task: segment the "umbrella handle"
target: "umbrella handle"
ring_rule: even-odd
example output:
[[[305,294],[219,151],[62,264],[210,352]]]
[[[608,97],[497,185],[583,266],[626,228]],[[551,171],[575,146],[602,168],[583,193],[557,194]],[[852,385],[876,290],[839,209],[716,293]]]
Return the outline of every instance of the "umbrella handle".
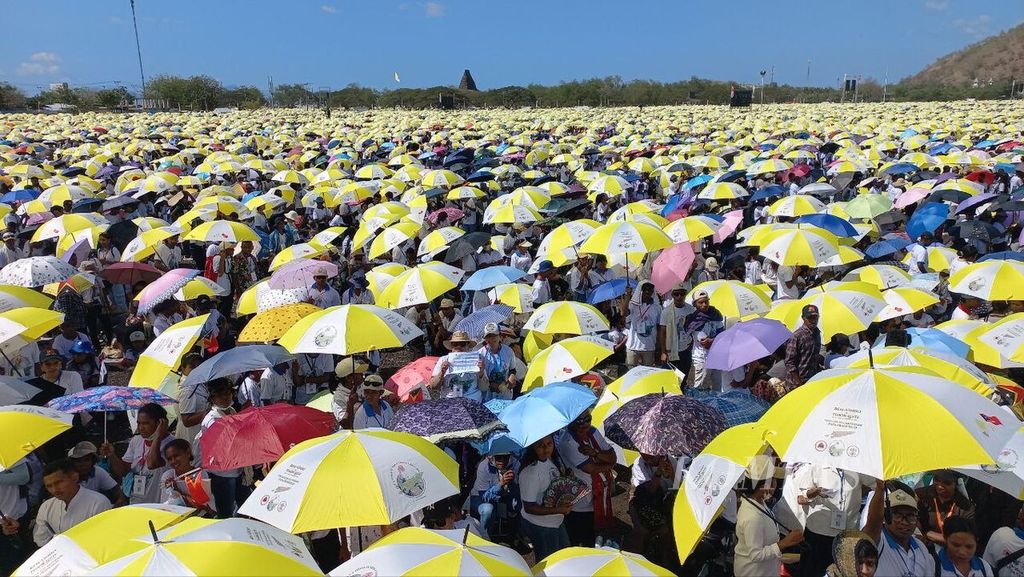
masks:
[[[23,376],[14,364],[10,360],[4,352],[0,349],[0,355],[2,355],[5,361],[11,366],[12,370],[16,373],[19,378]]]

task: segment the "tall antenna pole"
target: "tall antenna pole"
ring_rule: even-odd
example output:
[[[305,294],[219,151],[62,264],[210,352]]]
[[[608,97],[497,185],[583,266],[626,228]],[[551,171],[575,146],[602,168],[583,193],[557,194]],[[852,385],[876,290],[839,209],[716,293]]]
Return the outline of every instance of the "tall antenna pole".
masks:
[[[135,0],[130,0],[136,44],[142,85],[142,92],[141,97],[145,99],[145,91],[146,85],[140,46],[135,7]]]

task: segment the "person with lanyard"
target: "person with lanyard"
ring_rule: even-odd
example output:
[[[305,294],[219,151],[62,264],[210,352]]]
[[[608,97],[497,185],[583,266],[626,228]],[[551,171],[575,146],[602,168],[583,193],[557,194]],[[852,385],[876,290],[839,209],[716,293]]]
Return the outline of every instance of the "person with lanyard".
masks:
[[[657,328],[660,320],[662,308],[654,301],[654,284],[648,281],[640,281],[638,298],[633,298],[633,291],[632,287],[627,286],[623,300],[620,305],[620,315],[626,319],[628,330],[626,349],[626,364],[631,367],[639,365],[654,366],[657,335]]]
[[[574,267],[572,267],[567,275],[567,279],[573,300],[580,302],[587,302],[587,297],[590,291],[601,283],[600,277],[591,270],[591,260],[589,255],[580,255]]]
[[[298,405],[306,405],[320,390],[328,387],[335,368],[335,364],[331,355],[323,353],[304,353],[297,356],[300,383],[294,388],[294,403]]]
[[[382,396],[385,390],[384,383],[381,377],[376,374],[369,374],[364,378],[360,388],[363,400],[354,411],[352,426],[353,430],[357,430],[369,428],[388,428],[394,417],[394,411],[388,403],[382,400]]]
[[[753,459],[747,468],[745,482],[749,484],[743,492],[737,512],[736,531],[736,543],[734,551],[734,577],[764,577],[779,574],[783,550],[799,544],[803,541],[803,533],[799,530],[789,530],[780,524],[766,500],[775,490],[775,464],[771,457],[760,456]],[[784,531],[786,536],[779,537]]]
[[[79,482],[79,477],[73,465],[68,460],[60,460],[49,463],[43,470],[43,485],[51,497],[42,503],[38,510],[33,531],[33,540],[38,547],[44,546],[56,536],[79,524],[111,508],[111,503],[104,495],[82,487]],[[5,516],[2,522],[3,535],[8,536],[16,536],[21,528],[18,520]]]
[[[688,374],[692,363],[692,335],[685,330],[685,320],[697,310],[684,300],[687,292],[684,283],[679,282],[672,288],[670,301],[666,302],[660,313],[658,332],[657,348],[660,362],[670,364],[684,374]]]
[[[969,498],[959,492],[959,475],[949,470],[931,471],[932,481],[931,485],[917,490],[917,497],[919,505],[919,526],[926,543],[931,547],[944,545],[944,536],[943,526],[946,519],[955,516],[970,520],[974,518],[975,507]]]
[[[501,398],[511,400],[518,383],[518,378],[514,368],[514,354],[511,348],[502,343],[502,339],[498,323],[487,323],[484,328],[484,344],[477,352],[483,358],[484,370],[490,390],[484,396],[486,401],[492,398]]]
[[[230,518],[234,515],[236,507],[240,507],[248,495],[248,490],[243,484],[241,468],[222,470],[206,470],[209,476],[212,495],[216,506],[217,518],[222,519]],[[232,405],[234,391],[231,382],[224,378],[218,378],[208,382],[207,387],[211,409],[203,419],[201,429],[196,438],[195,447],[201,447],[201,439],[203,435],[217,420],[236,413]],[[196,454],[196,463],[203,463],[201,454]]]
[[[991,565],[996,573],[1016,577],[1024,577],[1024,505],[1018,508],[1014,526],[1001,527],[994,532],[989,539],[984,551],[983,559]]]
[[[453,398],[464,397],[482,402],[482,390],[487,388],[487,380],[484,370],[484,361],[473,349],[477,343],[464,331],[455,331],[451,338],[443,343],[451,352],[439,358],[433,370],[429,388],[433,390],[441,388],[439,398]],[[467,363],[455,364],[455,361],[465,361],[465,355],[475,355],[477,371],[473,372]]]
[[[527,446],[522,460],[519,475],[520,496],[522,501],[520,531],[532,544],[535,558],[543,559],[552,554],[569,546],[569,540],[564,521],[565,516],[570,513],[571,508],[569,504],[553,505],[545,505],[545,495],[552,484],[562,473],[559,466],[553,438],[549,435]]]
[[[55,350],[50,348],[40,360],[40,375],[35,379],[29,380],[30,384],[35,384],[35,381],[45,381],[44,390],[58,389],[62,391],[57,396],[69,395],[84,391],[84,386],[80,374],[74,371],[64,371],[65,357]],[[83,413],[83,420],[87,414],[87,413]]]
[[[314,285],[307,290],[309,295],[308,302],[323,309],[335,306],[341,305],[341,297],[337,290],[327,283],[327,274],[325,269],[319,269],[314,272]]]
[[[162,488],[158,482],[167,465],[162,454],[165,446],[176,438],[168,432],[167,411],[162,407],[154,403],[149,403],[138,409],[137,424],[138,433],[131,438],[123,457],[118,456],[110,442],[106,441],[100,446],[100,454],[107,458],[112,476],[123,482],[129,471],[133,475],[129,500],[131,504],[150,503],[158,503],[162,501]]]
[[[876,575],[888,577],[927,577],[935,574],[936,567],[935,559],[928,550],[924,542],[914,535],[918,526],[918,503],[911,488],[898,481],[887,482],[878,480],[871,498],[868,503],[866,518],[863,530],[875,543],[878,550],[878,563]]]
[[[591,413],[588,409],[571,422],[559,439],[558,454],[576,478],[585,483],[588,489],[582,498],[573,503],[570,512],[564,521],[571,546],[594,547],[596,542],[596,532],[610,530],[615,524],[611,501],[614,484],[613,470],[616,463],[615,452],[596,428],[591,425]]]
[[[796,485],[796,503],[790,503],[790,507],[804,520],[806,546],[801,557],[799,576],[819,577],[833,560],[832,545],[835,538],[840,532],[859,528],[859,514],[861,502],[862,477],[856,472],[813,464],[794,464],[789,482]]]
[[[366,290],[369,285],[367,279],[362,275],[357,275],[349,279],[350,288],[340,295],[340,304],[374,304],[374,299],[373,295],[370,291]]]

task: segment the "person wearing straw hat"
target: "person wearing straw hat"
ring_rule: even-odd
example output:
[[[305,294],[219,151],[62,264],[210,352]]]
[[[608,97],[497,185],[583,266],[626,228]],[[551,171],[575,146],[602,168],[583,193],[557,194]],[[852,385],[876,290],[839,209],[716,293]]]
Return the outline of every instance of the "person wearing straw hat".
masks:
[[[482,390],[487,389],[486,378],[484,371],[484,361],[474,349],[476,341],[472,339],[466,331],[455,331],[450,338],[443,343],[451,352],[439,358],[433,370],[429,386],[433,390],[437,390],[440,386],[440,398],[447,398],[465,397],[478,401],[482,401]],[[476,372],[472,371],[471,355],[476,357]]]

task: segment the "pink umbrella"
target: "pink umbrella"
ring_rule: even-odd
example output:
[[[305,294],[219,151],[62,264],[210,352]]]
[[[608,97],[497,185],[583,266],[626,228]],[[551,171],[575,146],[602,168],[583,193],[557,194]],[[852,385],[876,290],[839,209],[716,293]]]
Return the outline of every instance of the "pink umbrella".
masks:
[[[654,262],[651,281],[652,280],[659,294],[667,294],[677,283],[685,281],[695,260],[695,254],[691,243],[686,242],[677,244],[670,248],[663,250]]]
[[[428,221],[433,224],[437,221],[439,214],[443,213],[447,214],[448,222],[454,222],[461,218],[465,215],[462,210],[452,207],[445,207],[432,212],[427,217]]]
[[[439,357],[428,356],[417,359],[398,370],[385,384],[385,388],[396,395],[402,400],[406,400],[411,392],[421,385],[425,385],[429,383],[434,368]]]
[[[899,196],[894,203],[894,208],[900,209],[904,208],[921,200],[931,194],[932,190],[927,188],[919,187],[911,187]]]
[[[169,299],[180,289],[191,280],[200,274],[200,271],[193,269],[179,268],[170,271],[148,285],[141,293],[138,300],[138,314],[145,314],[149,312],[159,303]]]
[[[288,262],[275,271],[268,282],[269,289],[288,289],[308,287],[314,283],[314,277],[319,276],[336,277],[339,273],[339,268],[334,264],[326,261],[305,259]]]
[[[742,210],[734,210],[724,215],[723,224],[715,234],[714,237],[714,242],[718,243],[734,234],[743,221],[743,214]]]

